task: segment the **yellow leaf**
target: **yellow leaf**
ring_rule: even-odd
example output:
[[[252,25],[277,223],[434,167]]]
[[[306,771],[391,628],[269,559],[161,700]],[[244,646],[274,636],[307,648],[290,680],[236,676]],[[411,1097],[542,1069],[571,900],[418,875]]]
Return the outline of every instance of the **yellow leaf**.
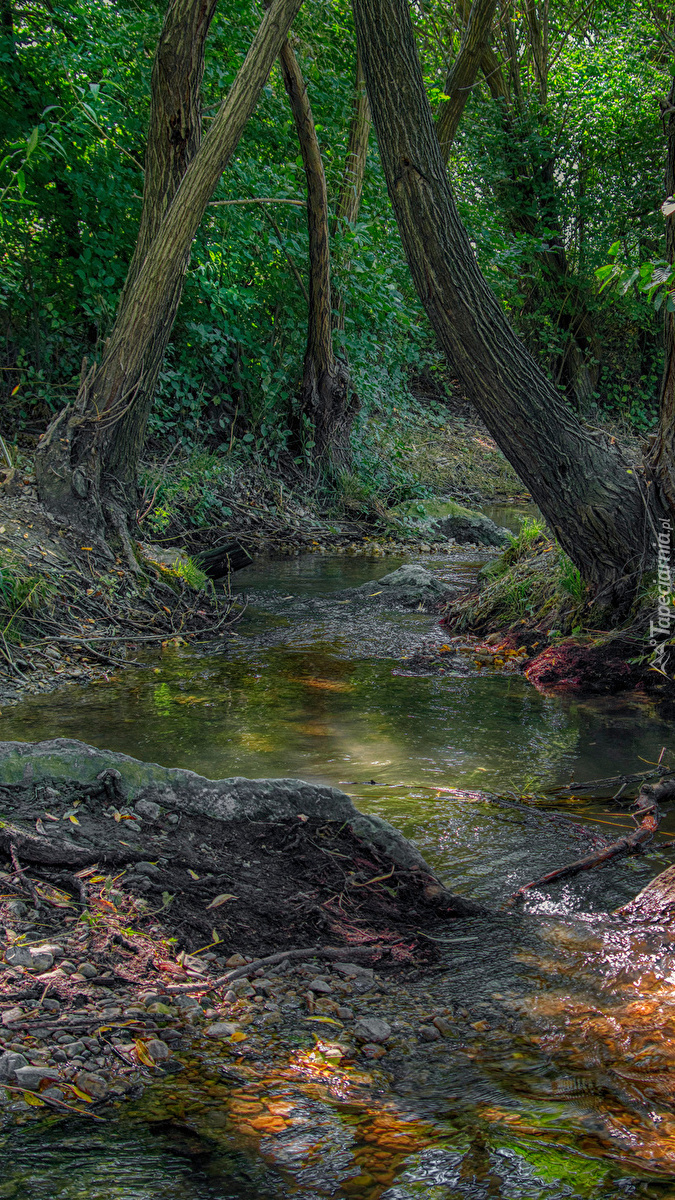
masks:
[[[79,825],[79,821],[72,813],[69,817],[69,820],[74,824]]]
[[[235,1030],[231,1036],[230,1036],[229,1040],[233,1042],[240,1042],[247,1039],[247,1034],[240,1030]]]
[[[113,814],[114,820],[117,822],[121,821],[121,815],[116,809]]]
[[[81,546],[81,550],[90,551],[92,551],[94,547],[90,546]]]
[[[75,1093],[77,1097],[84,1101],[88,1103],[93,1103],[93,1098],[73,1084],[70,1084],[71,1090]]]
[[[222,940],[220,936],[216,930],[212,928],[212,935],[214,943],[218,943]]]
[[[98,875],[100,876],[94,876],[89,880],[92,884],[101,882],[105,882],[107,876]]]
[[[12,390],[10,394],[12,396],[14,396],[19,390],[21,385],[17,384]],[[665,203],[663,207],[664,209],[665,207]]]
[[[310,1016],[303,1019],[307,1020],[319,1022],[324,1023],[328,1023],[339,1026],[340,1028],[344,1028],[341,1022],[331,1018],[322,1016]]]
[[[136,1055],[139,1061],[146,1065],[151,1067],[155,1065],[154,1061],[148,1052],[143,1042],[136,1039],[135,1044]]]
[[[225,893],[219,895],[207,906],[207,910],[219,907],[226,902],[230,900],[238,899],[238,897],[232,894]]]
[[[187,869],[188,874],[193,878],[191,879],[197,880],[200,878],[198,874],[191,869]]]
[[[25,1091],[24,1090],[23,1095],[25,1102],[32,1106],[38,1107],[41,1106],[45,1106],[45,1102],[33,1093]]]

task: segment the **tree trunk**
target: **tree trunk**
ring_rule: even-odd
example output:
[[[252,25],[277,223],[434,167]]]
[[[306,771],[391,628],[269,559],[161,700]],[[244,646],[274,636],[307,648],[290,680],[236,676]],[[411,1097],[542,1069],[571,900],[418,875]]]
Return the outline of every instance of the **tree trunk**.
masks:
[[[310,420],[314,435],[314,459],[330,458],[336,466],[349,459],[349,432],[356,409],[355,395],[351,392],[346,364],[336,359],[333,352],[328,209],[325,173],[306,87],[294,52],[287,38],[280,52],[281,69],[296,128],[307,181],[307,202],[309,245],[309,300],[307,345],[304,363],[301,405],[303,415]]]
[[[449,153],[467,101],[487,51],[492,23],[498,0],[474,0],[466,24],[459,51],[446,79],[445,92],[448,98],[442,105],[436,123],[438,137],[444,161],[448,161]]]
[[[142,394],[157,339],[168,339],[174,316],[171,299],[180,292],[192,242],[209,201],[254,108],[302,0],[272,0],[234,82],[208,132],[188,168],[137,273],[126,292],[101,362],[83,379],[76,402],[57,416],[40,442],[36,457],[36,470],[40,499],[58,516],[96,536],[105,536],[104,507],[108,485],[105,467],[112,450],[120,420]],[[116,506],[120,498],[113,493]]]
[[[206,40],[218,0],[170,0],[155,55],[151,83],[151,108],[145,162],[143,205],[137,241],[119,305],[120,311],[185,173],[201,142],[201,86],[203,78]],[[143,381],[135,400],[118,423],[106,457],[105,471],[127,497],[135,490],[137,465],[142,449],[159,373],[180,300],[183,273],[168,298],[157,336],[148,351]]]
[[[332,232],[336,233],[339,227],[344,224],[352,225],[356,222],[360,207],[372,120],[360,60],[358,53],[352,115],[349,132],[348,147],[343,178],[338,198]],[[336,298],[333,316],[333,327],[343,331],[346,306],[345,296],[341,292]],[[350,258],[349,249],[343,246],[341,265],[345,273],[349,270]]]
[[[365,173],[369,138],[372,121],[363,72],[359,56],[357,55],[356,77],[355,81],[352,118],[350,123],[348,147],[343,178],[336,207],[334,230],[342,223],[354,224],[358,216]]]
[[[664,341],[665,357],[660,396],[660,420],[656,438],[649,455],[649,466],[653,478],[660,487],[668,502],[671,512],[675,517],[675,313],[667,311],[667,303],[664,307]],[[665,193],[668,198],[675,194],[675,80],[674,78],[668,97],[667,121],[668,147],[665,180]],[[669,263],[675,263],[675,216],[666,216],[666,255]]]
[[[664,513],[659,501],[651,494],[651,507],[647,506],[635,466],[625,458],[619,445],[582,427],[510,328],[496,299],[480,272],[466,231],[459,218],[433,125],[406,0],[354,0],[357,37],[388,189],[415,286],[440,343],[456,369],[466,391],[497,443],[528,487],[566,553],[576,564],[602,606],[621,616],[635,594],[646,563],[653,560],[649,523]]]

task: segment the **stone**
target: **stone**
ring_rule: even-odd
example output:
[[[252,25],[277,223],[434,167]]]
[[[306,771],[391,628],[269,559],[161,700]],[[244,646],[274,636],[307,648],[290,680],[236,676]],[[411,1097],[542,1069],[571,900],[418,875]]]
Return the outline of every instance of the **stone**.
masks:
[[[213,1038],[229,1038],[240,1028],[237,1024],[230,1022],[218,1022],[207,1027],[205,1031],[206,1035]]]
[[[150,878],[157,878],[162,874],[161,869],[156,864],[149,862],[142,861],[134,864],[134,871]]]
[[[229,968],[236,968],[246,966],[246,960],[240,953],[235,953],[227,959],[225,965]]]
[[[368,1043],[382,1043],[388,1040],[392,1033],[391,1026],[385,1021],[381,1019],[368,1017],[360,1019],[354,1027],[354,1033],[358,1040]]]
[[[421,1041],[430,1042],[440,1040],[441,1036],[441,1033],[435,1025],[425,1025],[420,1026],[418,1030],[418,1036]]]
[[[433,1020],[432,1024],[438,1029],[442,1036],[447,1036],[453,1032],[453,1023],[443,1016],[436,1016]]]
[[[89,962],[86,962],[79,965],[78,969],[78,973],[86,979],[95,978],[99,973],[98,968],[93,964]]]
[[[348,978],[353,977],[366,977],[370,980],[374,981],[374,974],[373,970],[351,962],[336,962],[333,969]]]
[[[56,1063],[64,1063],[68,1061],[68,1057],[64,1050],[59,1048],[59,1049],[53,1051],[51,1056]]]
[[[34,946],[30,948],[33,955],[38,953],[43,954],[51,954],[53,960],[58,960],[64,958],[65,952],[62,945],[55,943],[45,943],[38,946]]]
[[[47,971],[53,964],[54,960],[52,954],[48,951],[35,948],[30,948],[30,954],[31,962],[30,964],[31,968],[40,972]]]
[[[337,1009],[337,1016],[342,1020],[352,1020],[354,1017],[354,1012],[352,1008],[348,1006],[340,1005]]]
[[[75,964],[69,960],[65,959],[60,963],[60,970],[67,974],[74,974],[77,970],[76,964]]]
[[[139,997],[139,1001],[146,1006],[162,1002],[163,998],[165,1001],[167,998],[163,993],[153,992],[147,992],[145,993],[141,993]]]
[[[235,981],[232,985],[232,989],[237,997],[249,997],[254,995],[255,993],[254,989],[246,978],[242,978]]]
[[[164,1061],[171,1057],[171,1051],[166,1043],[160,1039],[153,1039],[145,1043],[145,1049],[155,1062]]]
[[[23,1009],[17,1006],[4,1011],[2,1014],[2,1024],[6,1026],[10,1025],[16,1021],[20,1020],[24,1015]]]
[[[157,821],[161,814],[160,806],[152,801],[141,799],[136,802],[134,806],[136,812],[143,818],[150,821]]]
[[[62,1101],[64,1098],[64,1093],[60,1088],[50,1087],[40,1093],[41,1097],[58,1101]]]
[[[68,1058],[72,1058],[84,1052],[85,1048],[84,1043],[80,1040],[79,1040],[63,1044],[62,1048]]]
[[[317,978],[309,983],[309,990],[319,995],[327,995],[332,994],[333,988],[323,979]]]
[[[173,999],[173,1003],[180,1009],[185,1011],[193,1009],[200,1009],[200,1005],[192,996],[180,994]]]
[[[383,1057],[387,1052],[384,1046],[376,1043],[366,1043],[361,1048],[361,1053],[367,1057],[373,1059],[378,1059]]]
[[[5,961],[10,965],[14,966],[29,967],[33,967],[33,959],[29,949],[22,946],[11,945],[5,951]]]
[[[15,1069],[15,1078],[19,1087],[32,1091],[37,1090],[44,1079],[48,1080],[58,1082],[60,1078],[58,1071],[52,1068],[38,1066],[36,1065],[27,1065]]]
[[[11,1081],[17,1069],[28,1065],[27,1059],[19,1052],[8,1051],[0,1056],[0,1081],[7,1082]]]
[[[108,1094],[109,1088],[108,1082],[100,1075],[92,1072],[83,1071],[79,1071],[75,1076],[74,1082],[78,1088],[95,1099],[103,1099]]]
[[[7,908],[11,916],[18,920],[25,920],[29,910],[27,905],[22,900],[12,900],[7,903]]]

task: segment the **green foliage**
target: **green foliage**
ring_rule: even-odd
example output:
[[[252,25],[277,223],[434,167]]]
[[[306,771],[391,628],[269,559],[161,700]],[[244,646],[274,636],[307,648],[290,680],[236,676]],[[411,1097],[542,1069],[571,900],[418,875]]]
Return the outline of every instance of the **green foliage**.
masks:
[[[565,553],[561,552],[558,559],[559,579],[559,585],[562,592],[572,598],[578,604],[582,604],[588,597],[588,588],[582,578],[579,570]]]
[[[21,613],[37,615],[46,603],[47,605],[56,591],[43,576],[34,575],[26,570],[25,566],[13,558],[10,549],[0,553],[0,635],[13,639],[21,634]]]
[[[522,519],[521,527],[517,535],[510,534],[510,544],[502,557],[503,564],[509,566],[523,558],[530,557],[537,547],[551,546],[550,540],[547,536],[545,522],[537,517],[530,518],[526,517]]]

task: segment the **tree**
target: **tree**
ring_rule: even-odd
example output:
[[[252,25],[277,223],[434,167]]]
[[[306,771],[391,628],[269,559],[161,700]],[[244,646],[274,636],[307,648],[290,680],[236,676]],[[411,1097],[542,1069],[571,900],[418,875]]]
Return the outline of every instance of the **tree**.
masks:
[[[349,432],[357,405],[346,364],[336,358],[333,350],[328,203],[324,167],[306,86],[294,51],[286,38],[280,54],[281,69],[297,132],[307,183],[307,211],[309,242],[309,291],[307,348],[305,353],[301,399],[301,412],[310,421],[314,443],[314,457],[320,460],[328,455],[334,464],[347,460],[349,453]]]
[[[36,456],[36,474],[40,499],[58,515],[103,540],[107,521],[117,529],[124,541],[130,499],[126,490],[108,470],[108,464],[118,453],[117,442],[122,418],[139,402],[159,339],[166,345],[175,314],[174,301],[179,298],[190,248],[210,198],[238,142],[245,125],[254,108],[302,0],[272,0],[245,59],[204,140],[189,165],[136,274],[125,289],[114,326],[101,361],[84,376],[75,405],[60,412],[41,439]],[[124,453],[129,460],[140,448],[137,436]],[[127,463],[127,477],[135,464]]]
[[[660,416],[657,434],[649,454],[649,466],[655,480],[667,498],[671,510],[675,515],[675,314],[672,310],[672,304],[667,302],[664,306],[664,338],[665,360],[660,392]],[[667,100],[661,107],[668,136],[668,142],[665,178],[665,195],[670,198],[675,194],[675,78],[673,80]],[[666,219],[666,254],[669,264],[675,264],[675,218],[672,213]]]
[[[459,51],[448,73],[445,86],[446,99],[441,106],[437,121],[437,131],[442,153],[446,162],[469,95],[478,73],[488,54],[492,22],[496,8],[497,0],[474,0],[467,19]],[[497,63],[497,71],[488,69],[488,77],[502,78]]]
[[[561,544],[604,607],[622,615],[634,596],[645,567],[653,561],[651,526],[667,512],[660,495],[643,481],[637,467],[614,440],[584,428],[517,338],[481,274],[467,234],[458,215],[427,101],[407,0],[353,0],[357,38],[387,186],[415,286],[442,348],[446,351],[468,395],[501,449],[529,488]]]

